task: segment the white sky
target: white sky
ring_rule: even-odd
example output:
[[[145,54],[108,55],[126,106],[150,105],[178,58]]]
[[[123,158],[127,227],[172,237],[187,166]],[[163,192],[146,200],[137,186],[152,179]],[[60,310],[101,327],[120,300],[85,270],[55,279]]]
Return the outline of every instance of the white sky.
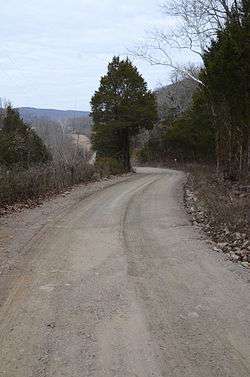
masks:
[[[0,96],[9,100],[16,106],[28,106],[46,108],[89,110],[89,101],[94,91],[98,88],[100,76],[105,74],[108,61],[115,55],[126,56],[128,50],[145,37],[147,31],[154,28],[161,28],[166,29],[171,27],[171,21],[161,14],[158,0],[128,0],[124,1],[112,0],[0,0],[1,21],[0,26],[1,43],[0,54]],[[169,82],[169,70],[164,67],[153,67],[146,63],[132,58],[152,90],[160,83],[165,84]]]

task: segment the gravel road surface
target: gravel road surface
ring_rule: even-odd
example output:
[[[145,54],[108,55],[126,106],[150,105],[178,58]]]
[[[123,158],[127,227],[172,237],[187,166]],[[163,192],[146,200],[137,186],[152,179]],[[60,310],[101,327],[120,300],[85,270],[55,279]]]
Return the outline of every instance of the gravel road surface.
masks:
[[[198,228],[192,226],[183,206],[183,193],[184,173],[163,169],[140,168],[137,174],[101,184],[97,183],[76,188],[67,195],[58,197],[44,203],[41,207],[30,209],[4,217],[0,221],[0,285],[0,376],[15,377],[175,377],[250,377],[250,279],[249,272],[211,251],[212,247]]]

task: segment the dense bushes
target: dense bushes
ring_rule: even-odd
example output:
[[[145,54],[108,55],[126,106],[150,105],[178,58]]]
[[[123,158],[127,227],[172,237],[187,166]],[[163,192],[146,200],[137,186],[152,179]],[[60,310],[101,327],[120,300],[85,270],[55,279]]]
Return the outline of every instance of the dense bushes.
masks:
[[[64,189],[73,185],[90,181],[94,177],[95,171],[94,167],[89,165],[84,160],[79,160],[78,163],[70,164],[65,164],[58,162],[56,163],[52,162],[47,164],[37,165],[26,169],[14,168],[10,170],[2,168],[0,171],[0,205],[6,205],[24,201],[28,199],[34,199],[44,195],[50,192],[58,193]]]
[[[95,165],[90,165],[87,161],[86,153],[83,149],[73,143],[71,137],[55,127],[55,124],[48,124],[49,137],[43,138],[46,143],[47,148],[41,138],[28,126],[20,119],[19,114],[9,106],[2,114],[0,132],[0,207],[4,207],[16,203],[25,203],[30,200],[36,200],[52,193],[58,193],[76,184],[88,182],[92,180],[97,180],[103,177],[123,173],[123,168],[122,164],[118,159],[109,157],[99,157]]]
[[[95,171],[94,167],[87,164],[84,153],[73,145],[69,138],[57,138],[56,143],[49,144],[49,150],[45,145],[41,138],[27,125],[23,121],[20,117],[17,111],[8,106],[2,113],[1,119],[0,138],[0,206],[11,204],[37,198],[51,192],[59,192],[66,188],[79,183],[86,182],[93,179]]]
[[[95,166],[97,170],[101,177],[105,177],[105,176],[122,174],[124,172],[124,168],[122,163],[120,160],[110,157],[99,157],[96,162]]]
[[[215,232],[217,240],[222,241],[224,236],[228,241],[229,235],[233,235],[237,231],[242,233],[246,233],[249,238],[249,216],[250,204],[248,194],[244,189],[246,187],[235,183],[232,185],[229,181],[218,178],[215,167],[204,165],[196,165],[194,164],[189,166],[189,170],[191,173],[188,179],[187,187],[191,189],[196,197],[195,206],[199,206],[199,210],[203,212],[202,216],[206,223],[210,223],[208,229],[214,237],[213,231]],[[234,246],[237,247],[237,241]]]

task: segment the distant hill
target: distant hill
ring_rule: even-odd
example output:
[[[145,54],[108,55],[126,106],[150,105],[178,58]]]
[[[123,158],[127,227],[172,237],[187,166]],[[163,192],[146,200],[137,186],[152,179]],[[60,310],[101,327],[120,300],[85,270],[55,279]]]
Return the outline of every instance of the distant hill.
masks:
[[[18,110],[21,116],[24,120],[26,122],[31,122],[37,119],[45,118],[49,120],[56,121],[65,121],[69,119],[84,118],[88,118],[90,112],[86,111],[62,110],[50,109],[42,109],[26,107],[20,107],[22,108],[18,108]]]
[[[183,79],[174,83],[158,89],[155,92],[156,97],[158,106],[158,111],[161,118],[162,119],[166,118],[169,113],[173,112],[177,115],[182,113],[188,109],[192,102],[192,97],[194,93],[198,86],[197,83],[190,79]]]
[[[89,116],[90,112],[86,111],[63,110],[51,109],[43,109],[27,107],[16,108],[18,109],[20,115],[26,123],[30,124],[39,133],[41,128],[47,126],[55,128],[60,124],[60,127],[63,127],[64,132],[69,133],[73,133],[78,132],[85,135],[89,136],[91,132],[91,119]]]

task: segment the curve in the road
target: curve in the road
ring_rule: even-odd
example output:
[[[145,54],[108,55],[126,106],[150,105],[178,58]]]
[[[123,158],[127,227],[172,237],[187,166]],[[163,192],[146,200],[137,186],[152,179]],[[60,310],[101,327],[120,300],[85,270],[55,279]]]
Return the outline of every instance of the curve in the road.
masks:
[[[33,256],[27,263],[0,312],[0,334],[1,344],[0,375],[11,377],[41,377],[45,376],[146,377],[152,376],[163,377],[248,377],[250,373],[250,315],[249,287],[237,268],[210,253],[209,247],[201,233],[191,225],[183,207],[182,198],[182,187],[185,180],[184,173],[160,169],[150,169],[144,168],[133,178],[99,192],[80,202],[55,218],[43,230],[29,245]]]

